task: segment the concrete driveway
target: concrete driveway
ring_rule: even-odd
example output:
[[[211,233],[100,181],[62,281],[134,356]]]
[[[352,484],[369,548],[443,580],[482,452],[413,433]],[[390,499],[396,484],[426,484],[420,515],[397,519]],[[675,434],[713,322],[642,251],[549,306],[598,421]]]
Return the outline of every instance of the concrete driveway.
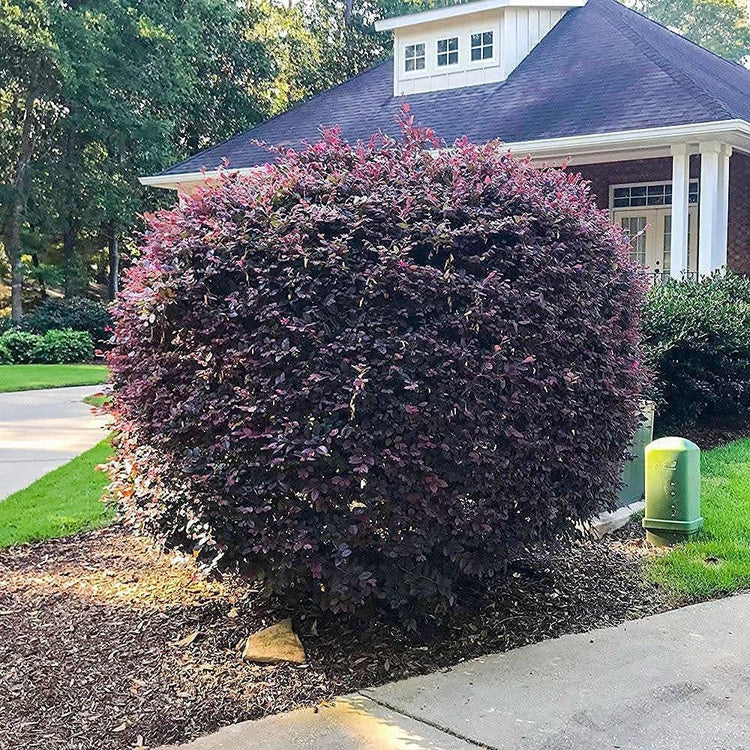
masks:
[[[0,393],[0,500],[30,484],[37,479],[93,446],[105,437],[106,417],[92,414],[91,407],[83,403],[83,397],[103,391],[103,385],[95,385],[9,393]]]
[[[683,608],[611,628],[568,636],[466,662],[445,671],[361,691],[336,702],[334,706],[300,710],[234,726],[181,747],[185,750],[466,750],[479,747],[497,750],[745,750],[750,747],[750,595],[742,595]]]

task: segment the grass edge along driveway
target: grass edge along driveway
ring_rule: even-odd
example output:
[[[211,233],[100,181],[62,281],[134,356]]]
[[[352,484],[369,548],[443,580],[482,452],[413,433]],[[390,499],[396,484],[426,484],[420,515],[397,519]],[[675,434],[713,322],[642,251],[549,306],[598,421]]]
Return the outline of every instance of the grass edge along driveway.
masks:
[[[107,367],[103,365],[89,364],[16,364],[14,365],[0,365],[0,393],[74,386],[105,384],[108,380],[109,376]]]
[[[100,499],[108,482],[105,472],[96,470],[97,466],[105,462],[112,452],[108,437],[92,448],[0,502],[0,548],[70,535],[83,530],[97,528],[110,522],[114,516],[114,511],[103,504]]]
[[[693,541],[673,548],[649,561],[646,566],[646,575],[649,579],[683,595],[697,599],[706,599],[725,593],[731,593],[750,588],[750,437],[701,453],[701,509],[704,520],[704,529]]]

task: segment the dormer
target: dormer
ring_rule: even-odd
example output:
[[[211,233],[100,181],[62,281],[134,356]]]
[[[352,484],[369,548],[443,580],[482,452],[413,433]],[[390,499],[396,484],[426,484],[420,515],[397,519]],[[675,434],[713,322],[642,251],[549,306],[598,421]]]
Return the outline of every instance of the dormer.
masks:
[[[503,81],[537,44],[571,8],[583,6],[587,0],[478,0],[472,2],[376,21],[377,31],[394,30],[394,95],[398,96]]]

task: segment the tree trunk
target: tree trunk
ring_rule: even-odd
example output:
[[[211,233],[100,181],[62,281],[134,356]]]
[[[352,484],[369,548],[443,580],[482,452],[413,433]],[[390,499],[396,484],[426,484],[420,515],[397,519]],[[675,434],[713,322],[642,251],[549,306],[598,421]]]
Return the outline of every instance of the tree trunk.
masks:
[[[23,221],[24,207],[24,199],[16,180],[16,188],[13,194],[8,218],[3,232],[5,249],[8,255],[11,268],[11,316],[14,321],[20,321],[23,315],[22,290],[22,264],[21,229]]]
[[[40,265],[38,255],[37,253],[32,253],[32,262],[35,269],[40,289],[39,288],[40,303],[44,302],[47,296],[47,292],[46,287],[43,276],[39,271],[39,267]]]
[[[68,297],[72,296],[77,286],[77,274],[75,253],[76,247],[77,231],[71,227],[67,226],[63,232],[62,240],[62,244],[64,268],[64,295]]]
[[[23,214],[23,207],[20,201],[14,201],[11,217],[6,228],[4,245],[8,254],[11,266],[11,314],[14,321],[20,321],[23,315],[22,290],[22,273],[21,250],[20,231]]]
[[[109,265],[108,252],[101,251],[96,254],[95,259],[96,264],[95,279],[97,284],[106,286],[108,283],[108,271]],[[97,242],[97,246],[101,245],[102,248],[108,248],[109,240],[109,233],[103,232]]]
[[[20,321],[23,315],[22,290],[21,234],[26,203],[27,173],[33,156],[34,142],[32,135],[34,97],[30,91],[26,97],[18,160],[16,166],[9,216],[3,229],[4,242],[11,266],[11,311],[13,321]]]
[[[346,0],[345,5],[345,16],[344,20],[347,27],[350,25],[353,11],[353,0]]]
[[[109,237],[108,256],[109,267],[108,280],[108,299],[113,301],[119,289],[119,246],[117,230],[113,227]]]

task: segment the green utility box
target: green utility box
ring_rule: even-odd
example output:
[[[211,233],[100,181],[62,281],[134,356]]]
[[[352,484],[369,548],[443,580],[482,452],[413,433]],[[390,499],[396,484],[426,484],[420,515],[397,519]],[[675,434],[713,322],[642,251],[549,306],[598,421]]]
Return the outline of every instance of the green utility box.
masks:
[[[652,442],[655,404],[651,402],[643,402],[642,407],[642,419],[627,452],[633,456],[624,463],[621,479],[622,483],[617,504],[621,507],[644,500],[645,488],[645,453],[647,445]]]
[[[645,474],[645,514],[643,525],[647,532],[647,540],[658,547],[687,541],[704,526],[700,510],[700,449],[692,441],[677,437],[664,437],[651,443],[646,447]]]

